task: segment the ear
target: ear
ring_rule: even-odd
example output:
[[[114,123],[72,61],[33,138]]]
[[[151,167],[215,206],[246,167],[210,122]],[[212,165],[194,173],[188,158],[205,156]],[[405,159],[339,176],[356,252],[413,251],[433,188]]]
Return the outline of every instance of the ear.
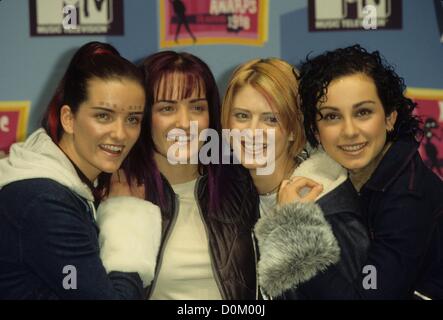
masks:
[[[390,115],[386,117],[386,122],[387,130],[389,131],[393,130],[394,126],[395,125],[398,114],[396,110],[392,112],[391,113]]]
[[[74,115],[71,110],[71,108],[67,105],[63,105],[60,111],[60,118],[61,124],[65,132],[69,134],[73,134],[74,130]]]
[[[289,135],[289,141],[292,142],[295,140],[294,135],[294,134],[292,131]]]

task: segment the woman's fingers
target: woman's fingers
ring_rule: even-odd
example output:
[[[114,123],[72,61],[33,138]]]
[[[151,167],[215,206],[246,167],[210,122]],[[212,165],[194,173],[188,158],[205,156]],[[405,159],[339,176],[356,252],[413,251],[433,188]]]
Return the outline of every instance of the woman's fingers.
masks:
[[[116,172],[118,173],[119,181],[119,182],[123,184],[127,183],[126,175],[124,171],[121,169],[120,169]]]
[[[134,181],[131,186],[131,192],[132,196],[142,199],[145,199],[145,188],[144,184],[139,185],[136,181]]]
[[[299,201],[302,202],[314,202],[322,192],[323,190],[323,186],[320,184],[318,184],[318,185],[312,188],[308,193],[301,197]]]
[[[286,186],[290,181],[291,180],[283,180],[280,185],[279,190],[279,191],[285,188]]]
[[[311,179],[303,177],[294,177],[292,178],[291,179],[290,185],[293,189],[294,188],[299,191],[301,189],[306,187],[311,189],[319,185],[318,183]]]
[[[302,202],[311,202],[316,200],[323,190],[323,186],[311,179],[303,177],[293,177],[289,180],[284,180],[281,185],[278,196],[278,203],[282,205],[286,203],[297,201]]]
[[[119,176],[118,171],[117,171],[113,173],[111,177],[111,181],[110,179],[111,184],[116,183],[120,182],[119,181]]]

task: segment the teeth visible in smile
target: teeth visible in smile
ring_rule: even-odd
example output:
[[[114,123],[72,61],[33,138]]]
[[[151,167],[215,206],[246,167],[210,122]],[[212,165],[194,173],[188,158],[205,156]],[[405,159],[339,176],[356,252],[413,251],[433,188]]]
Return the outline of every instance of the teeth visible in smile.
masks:
[[[176,136],[175,139],[175,141],[180,142],[188,142],[194,139],[194,137],[192,136]]]
[[[347,145],[340,146],[338,147],[345,151],[352,152],[358,151],[362,149],[362,148],[366,146],[366,143],[361,143],[363,144]]]
[[[261,144],[263,145],[257,144],[258,145],[248,144],[244,144],[244,147],[247,152],[253,153],[257,153],[262,151],[267,148],[267,144]]]
[[[108,150],[112,152],[120,152],[124,149],[123,148],[122,146],[109,145],[105,145],[104,144],[100,145],[100,147],[106,150]]]

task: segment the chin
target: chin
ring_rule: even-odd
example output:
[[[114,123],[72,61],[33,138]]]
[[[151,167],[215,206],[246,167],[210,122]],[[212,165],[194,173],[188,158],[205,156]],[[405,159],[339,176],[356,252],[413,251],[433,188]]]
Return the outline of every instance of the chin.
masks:
[[[357,172],[363,169],[368,165],[363,163],[349,162],[341,162],[340,164],[348,170],[352,172]]]
[[[251,165],[251,163],[245,164],[247,163],[242,163],[242,166],[247,169],[250,170],[255,170],[261,168],[265,168],[266,166],[266,164],[261,165],[263,164],[252,163]]]
[[[102,166],[98,168],[103,172],[108,173],[113,173],[120,169],[121,163],[117,164]]]

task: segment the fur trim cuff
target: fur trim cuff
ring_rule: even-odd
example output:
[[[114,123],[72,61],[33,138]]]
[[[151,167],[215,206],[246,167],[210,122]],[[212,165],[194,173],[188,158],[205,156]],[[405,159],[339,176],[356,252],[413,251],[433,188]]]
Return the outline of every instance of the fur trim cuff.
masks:
[[[153,279],[158,251],[160,246],[161,230],[161,218],[160,209],[150,202],[133,197],[115,197],[102,202],[98,209],[97,216],[97,222],[100,229],[99,237],[100,247],[100,255],[104,266],[108,273],[112,271],[129,272],[138,272],[142,280],[145,287],[149,285]]]
[[[271,215],[261,217],[254,228],[260,251],[260,259],[258,266],[259,282],[265,293],[273,297],[279,296],[289,289],[294,289],[300,284],[309,280],[319,272],[325,270],[329,265],[337,263],[340,257],[340,249],[330,226],[323,216],[323,212],[316,203],[304,203],[294,202],[277,208]]]

